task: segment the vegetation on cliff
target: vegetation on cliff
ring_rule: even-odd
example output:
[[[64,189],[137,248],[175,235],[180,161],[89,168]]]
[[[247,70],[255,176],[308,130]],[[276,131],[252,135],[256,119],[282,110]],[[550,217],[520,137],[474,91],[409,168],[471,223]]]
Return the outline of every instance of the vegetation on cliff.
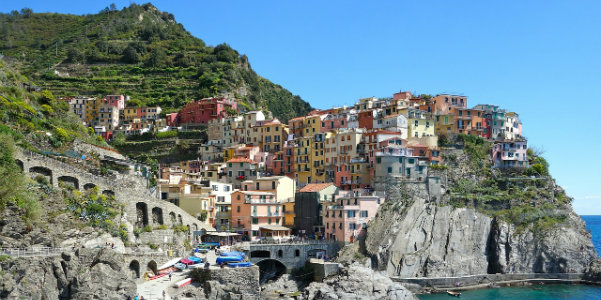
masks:
[[[246,109],[263,109],[268,110],[285,122],[290,118],[307,113],[311,109],[310,105],[280,86],[257,75],[251,68],[247,58],[226,44],[208,46],[200,39],[193,36],[169,13],[160,11],[150,4],[139,5],[133,4],[120,10],[112,7],[95,14],[81,16],[51,13],[34,13],[28,9],[8,14],[0,14],[0,50],[4,55],[18,59],[21,63],[21,70],[56,95],[94,95],[101,96],[120,93],[132,96],[131,106],[158,105],[171,112],[194,99],[225,94],[236,97]]]
[[[554,180],[548,174],[548,164],[542,156],[536,155],[531,148],[528,152],[530,167],[526,169],[516,168],[502,170],[493,168],[490,156],[492,143],[471,135],[458,135],[455,142],[463,145],[463,150],[467,157],[467,161],[458,162],[456,157],[450,154],[444,157],[446,163],[455,164],[456,169],[468,167],[472,176],[457,173],[452,170],[448,172],[451,181],[449,203],[456,207],[472,207],[482,213],[516,225],[521,229],[531,225],[536,229],[544,231],[552,228],[566,219],[570,209],[571,200],[562,189],[556,186]]]

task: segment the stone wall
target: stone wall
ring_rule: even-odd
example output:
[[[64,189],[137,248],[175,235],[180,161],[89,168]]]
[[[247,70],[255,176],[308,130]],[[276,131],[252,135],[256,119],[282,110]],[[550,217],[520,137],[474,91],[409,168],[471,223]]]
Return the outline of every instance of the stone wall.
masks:
[[[16,161],[22,168],[24,172],[29,173],[31,177],[42,175],[47,177],[54,187],[58,187],[61,180],[81,191],[97,186],[100,192],[109,195],[114,195],[116,200],[126,204],[124,211],[124,216],[127,221],[139,228],[148,225],[152,226],[165,225],[169,227],[173,225],[183,225],[188,226],[190,232],[203,229],[208,230],[214,230],[213,228],[190,215],[179,207],[169,202],[158,199],[148,188],[146,184],[146,179],[134,175],[122,174],[116,174],[105,176],[100,176],[87,172],[82,168],[48,157],[33,152],[16,152]]]
[[[532,282],[578,282],[582,280],[584,274],[580,273],[525,273],[521,274],[486,274],[465,276],[426,278],[410,278],[390,277],[394,281],[411,285],[412,284],[420,286],[421,289],[436,289],[459,288],[466,288],[483,285],[523,282],[525,281]]]
[[[337,248],[335,243],[331,242],[327,242],[313,241],[315,242],[284,244],[252,244],[248,253],[251,262],[255,264],[266,259],[271,259],[276,260],[285,265],[288,270],[303,267],[309,258],[309,252],[321,250],[325,250],[327,255],[330,257],[334,257]],[[258,257],[254,255],[260,252],[266,253],[265,251],[269,252],[269,257],[262,256]]]
[[[190,276],[196,282],[198,282],[205,292],[211,294],[211,299],[225,299],[227,294],[233,299],[254,299],[259,296],[260,290],[259,280],[260,276],[259,266],[253,265],[249,267],[239,268],[231,268],[227,267],[223,268],[195,269],[191,271]]]

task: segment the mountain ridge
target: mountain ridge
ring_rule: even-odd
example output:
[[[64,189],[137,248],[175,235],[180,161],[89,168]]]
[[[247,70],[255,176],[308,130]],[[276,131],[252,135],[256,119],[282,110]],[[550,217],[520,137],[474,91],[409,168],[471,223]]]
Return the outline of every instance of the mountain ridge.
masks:
[[[126,94],[132,97],[131,106],[156,105],[162,106],[166,112],[174,111],[191,101],[213,96],[226,96],[236,98],[245,110],[258,109],[268,111],[285,122],[291,118],[305,114],[311,110],[310,105],[281,86],[258,75],[251,67],[247,56],[238,52],[225,43],[212,47],[186,30],[181,23],[177,23],[173,14],[162,12],[148,2],[142,5],[133,4],[120,10],[109,7],[97,14],[79,15],[52,13],[35,13],[27,9],[0,15],[0,50],[3,55],[19,60],[21,72],[58,96],[79,94],[102,96],[109,94]]]

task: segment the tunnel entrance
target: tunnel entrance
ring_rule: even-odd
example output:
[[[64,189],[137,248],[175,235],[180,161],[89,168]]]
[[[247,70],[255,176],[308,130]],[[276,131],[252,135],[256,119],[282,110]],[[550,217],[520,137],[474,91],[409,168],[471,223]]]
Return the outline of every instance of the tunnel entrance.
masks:
[[[268,281],[277,279],[281,276],[286,273],[286,266],[281,262],[277,260],[273,259],[266,259],[256,263],[260,270],[260,284],[264,284]]]

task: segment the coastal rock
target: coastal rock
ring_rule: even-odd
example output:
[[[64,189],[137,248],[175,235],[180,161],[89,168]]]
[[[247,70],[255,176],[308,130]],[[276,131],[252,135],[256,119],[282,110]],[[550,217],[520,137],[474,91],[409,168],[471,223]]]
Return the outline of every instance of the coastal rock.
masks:
[[[585,275],[583,279],[594,282],[601,283],[601,259],[600,259],[593,261],[585,271]]]
[[[303,299],[309,299],[313,300],[324,299],[383,299],[406,300],[416,300],[417,298],[400,284],[394,282],[385,274],[374,271],[370,268],[355,263],[342,268],[339,275],[328,278],[322,282],[315,282],[310,284],[304,291]]]
[[[582,273],[597,256],[588,233],[584,230],[585,224],[574,212],[570,212],[565,222],[545,232],[537,232],[528,228],[519,230],[514,226],[482,214],[471,208],[454,208],[448,205],[442,206],[428,201],[425,192],[413,198],[416,200],[401,212],[392,208],[380,211],[378,217],[370,223],[366,240],[366,248],[374,266],[390,275],[404,278],[415,277],[438,277],[503,273]]]
[[[127,276],[123,266],[123,257],[116,252],[106,249],[80,249],[73,253],[64,253],[60,256],[54,257],[34,257],[6,260],[0,263],[2,274],[0,278],[0,298],[5,299],[87,299],[124,299],[129,295],[134,295],[136,291],[136,284]]]

